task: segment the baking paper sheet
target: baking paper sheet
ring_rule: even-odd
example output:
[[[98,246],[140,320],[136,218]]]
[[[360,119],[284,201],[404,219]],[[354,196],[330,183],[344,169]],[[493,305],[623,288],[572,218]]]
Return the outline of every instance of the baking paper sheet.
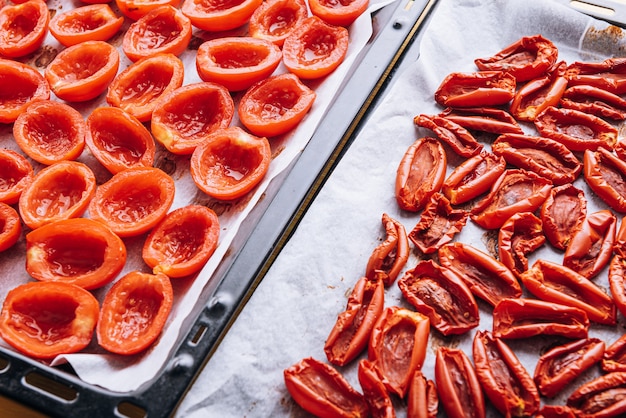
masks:
[[[170,174],[176,182],[176,194],[171,210],[191,203],[204,204],[214,209],[219,216],[221,229],[218,248],[198,277],[173,280],[174,294],[174,305],[168,321],[160,338],[154,346],[141,354],[127,357],[108,354],[94,342],[80,353],[60,356],[52,361],[52,366],[69,362],[80,378],[87,383],[97,385],[114,391],[125,392],[133,391],[149,381],[158,373],[181,334],[185,335],[190,330],[185,320],[191,318],[196,307],[202,307],[204,302],[199,298],[206,286],[214,285],[210,279],[221,261],[229,251],[239,229],[257,203],[262,199],[271,181],[276,178],[296,159],[311,137],[313,132],[330,105],[373,32],[371,14],[394,0],[371,1],[370,9],[356,20],[349,29],[350,41],[347,56],[338,69],[323,80],[307,82],[310,87],[315,89],[317,96],[313,107],[296,130],[284,136],[271,139],[273,159],[268,172],[262,183],[250,195],[235,202],[221,202],[211,199],[196,188],[189,174],[189,156],[176,157],[157,145],[155,165]],[[25,271],[25,242],[23,237],[13,248],[0,254],[0,300],[4,300],[6,293],[15,286],[32,280]],[[246,31],[245,27],[227,33],[213,34],[196,30],[189,48],[180,57],[185,65],[184,85],[202,81],[195,70],[195,51],[202,42],[216,36],[245,35]],[[40,51],[22,60],[43,72],[45,67],[63,47],[49,34]],[[141,248],[145,239],[143,235],[125,240],[128,254],[127,263],[122,274],[132,270],[150,271],[141,259]],[[99,185],[111,176],[85,149],[79,160],[88,164],[95,172]],[[0,125],[0,147],[13,149],[21,153],[12,136],[12,125]],[[82,5],[71,0],[52,0],[47,4],[53,15]],[[103,95],[89,102],[73,104],[87,117],[94,108],[107,105]],[[122,32],[111,43],[120,48],[120,72],[131,63],[121,50]],[[101,301],[110,285],[93,292]],[[275,73],[281,73],[286,71],[281,63]],[[234,94],[235,106],[243,93]],[[36,173],[42,166],[33,162]],[[239,125],[236,115],[231,125]],[[127,18],[124,29],[131,23]],[[110,6],[117,11],[114,1]],[[0,338],[0,344],[7,346]]]
[[[353,286],[362,275],[371,252],[386,237],[380,216],[385,212],[403,223],[408,233],[419,220],[419,214],[399,211],[394,194],[395,173],[403,154],[416,139],[433,133],[413,125],[413,117],[419,113],[434,114],[442,111],[434,102],[433,93],[449,72],[477,70],[472,61],[479,57],[489,57],[523,36],[542,34],[559,46],[561,61],[599,60],[624,53],[624,32],[551,1],[541,0],[507,1],[445,0],[439,2],[422,38],[419,58],[400,73],[318,195],[291,238],[259,286],[179,407],[176,417],[197,418],[210,416],[229,417],[309,417],[292,399],[283,384],[283,370],[308,356],[327,361],[322,347],[338,315],[343,311]],[[436,348],[441,345],[459,347],[471,356],[471,342],[477,329],[491,329],[491,307],[480,301],[480,327],[464,336],[446,337],[432,331],[423,373],[432,380]],[[538,356],[553,343],[555,339],[538,337],[525,341],[508,341],[532,377]],[[494,254],[497,232],[487,232],[469,221],[457,239]],[[591,326],[590,336],[602,338],[608,346],[624,332],[624,318],[619,314],[617,327]],[[542,399],[542,403],[561,403],[574,388],[597,375],[597,368],[572,382],[562,395],[552,400]],[[386,292],[385,305],[409,307],[395,283]],[[574,185],[585,190],[588,201],[588,215],[606,206],[589,191],[581,177]],[[539,257],[560,262],[563,256],[546,245],[530,257],[530,264]],[[361,390],[356,375],[357,359],[349,365],[338,368],[357,390]],[[398,417],[406,416],[406,403],[394,399]],[[608,293],[606,269],[595,281]],[[411,268],[418,262],[418,253],[414,250],[405,269]],[[451,158],[449,172],[461,159]],[[500,416],[490,408],[488,416]]]

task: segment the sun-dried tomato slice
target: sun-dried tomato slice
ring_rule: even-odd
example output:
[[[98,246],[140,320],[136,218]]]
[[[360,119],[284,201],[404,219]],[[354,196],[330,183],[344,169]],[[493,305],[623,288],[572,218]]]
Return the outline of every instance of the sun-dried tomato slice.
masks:
[[[567,184],[553,188],[543,204],[540,213],[544,233],[549,242],[556,248],[561,250],[565,250],[571,241],[573,236],[581,227],[587,215],[587,202],[584,192],[571,184]]]
[[[373,251],[368,260],[365,271],[365,275],[370,279],[374,279],[376,275],[382,273],[385,286],[390,286],[396,279],[404,267],[409,257],[409,243],[405,228],[403,224],[384,213],[382,216],[382,222],[386,232],[386,238]]]
[[[610,207],[617,212],[626,213],[626,163],[609,151],[603,148],[600,148],[595,151],[589,150],[585,152],[583,159],[583,171],[586,182],[593,191],[598,196]]]
[[[531,212],[521,212],[513,215],[503,224],[498,233],[498,254],[500,261],[512,271],[517,277],[528,269],[528,262],[527,255],[533,252],[543,245],[546,239],[543,230],[542,220],[538,218]]]

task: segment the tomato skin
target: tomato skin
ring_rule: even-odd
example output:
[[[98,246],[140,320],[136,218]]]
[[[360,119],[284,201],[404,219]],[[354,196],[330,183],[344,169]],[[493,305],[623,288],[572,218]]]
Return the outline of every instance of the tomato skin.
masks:
[[[12,60],[0,58],[0,83],[3,87],[3,96],[0,100],[0,123],[13,123],[31,102],[35,100],[46,99],[50,99],[50,86],[44,76],[31,66]]]
[[[612,256],[617,220],[614,214],[608,210],[601,210],[589,215],[583,223],[582,228],[575,233],[564,255],[563,261],[563,265],[590,279],[598,275],[603,268],[608,264]]]
[[[601,361],[601,368],[603,372],[609,373],[618,371],[622,372],[626,371],[626,334],[622,334],[621,336],[605,349]]]
[[[604,118],[616,120],[622,120],[626,119],[626,100],[620,96],[604,89],[589,85],[574,85],[566,89],[559,103],[561,107],[580,111]]]
[[[504,173],[506,166],[506,162],[503,158],[482,150],[482,152],[464,161],[456,167],[453,171],[444,181],[441,188],[441,192],[455,205],[465,203],[487,192],[491,187],[500,177]]]
[[[594,193],[600,197],[604,202],[614,210],[621,213],[626,213],[626,163],[604,148],[599,148],[595,151],[587,150],[583,157],[583,171],[585,180]]]
[[[14,208],[5,203],[0,202],[0,252],[7,250],[15,244],[19,240],[22,230],[19,214]]]
[[[507,339],[518,339],[527,338],[539,335],[555,335],[570,338],[587,338],[589,326],[589,320],[585,311],[578,308],[557,303],[534,299],[520,298],[505,298],[496,304],[493,310],[493,327],[492,332],[495,337]]]
[[[159,53],[139,60],[133,63],[118,74],[109,86],[106,97],[106,101],[110,106],[119,107],[142,122],[150,121],[158,99],[176,89],[182,86],[184,78],[184,65],[180,59],[171,53]]]
[[[121,272],[126,260],[126,248],[122,240],[112,231],[104,225],[88,218],[72,218],[47,224],[30,232],[26,235],[26,270],[31,276],[40,281],[51,282],[62,282],[74,284],[85,289],[94,289],[99,288],[111,282]]]
[[[615,305],[622,315],[626,315],[626,281],[625,277],[626,271],[626,260],[622,254],[616,254],[611,260],[609,266],[608,277],[610,292],[613,298]]]
[[[510,169],[505,171],[493,185],[488,195],[475,205],[470,214],[471,219],[479,225],[486,229],[498,229],[514,214],[520,212],[534,211],[542,205],[553,187],[551,181],[540,176],[535,173],[521,169]]]
[[[532,122],[544,110],[550,106],[557,106],[567,87],[567,80],[564,75],[566,66],[565,62],[560,62],[544,76],[532,80],[525,84],[517,90],[509,108],[510,113],[518,120]]]
[[[369,409],[372,416],[380,418],[395,418],[395,412],[390,394],[387,390],[381,377],[377,371],[374,363],[365,359],[363,359],[358,362],[357,376],[363,391],[365,400],[369,406]]]
[[[615,58],[610,58],[600,62],[575,62],[569,65],[566,72],[569,86],[586,85],[590,85],[620,95],[626,92],[626,80],[623,76],[626,59],[617,57]]]
[[[268,170],[271,160],[271,151],[269,141],[263,137],[257,137],[248,133],[239,127],[232,127],[224,129],[220,129],[211,134],[204,143],[198,146],[191,156],[190,171],[193,180],[199,189],[211,197],[222,200],[233,200],[244,196],[261,182]],[[227,171],[243,174],[240,178],[232,177]]]
[[[595,150],[602,147],[612,150],[616,143],[618,138],[618,131],[614,126],[600,118],[590,114],[571,109],[559,108],[550,105],[535,118],[534,123],[536,128],[542,136],[551,138],[561,143],[572,151],[576,151]]]
[[[251,37],[269,40],[281,48],[284,43],[284,41],[295,28],[299,26],[308,15],[307,4],[302,0],[268,0],[261,3],[255,10],[249,20],[248,29]]]
[[[335,2],[331,0],[309,0],[308,4],[313,15],[317,16],[326,22],[332,25],[348,27],[362,14],[366,11],[369,5],[369,0],[355,0],[344,2]]]
[[[368,348],[368,358],[377,370],[385,386],[389,392],[404,398],[408,390],[414,372],[421,369],[425,359],[430,327],[430,321],[428,317],[417,312],[396,306],[392,306],[384,309],[373,328]]]
[[[528,269],[528,260],[526,255],[534,251],[543,245],[546,240],[543,230],[542,221],[531,212],[521,212],[511,216],[502,226],[498,233],[498,256],[501,262],[506,266],[518,277]]]
[[[217,247],[220,231],[220,226],[217,214],[212,210],[204,206],[196,205],[187,205],[168,213],[164,219],[154,227],[146,239],[142,251],[142,257],[148,266],[153,269],[154,274],[163,273],[172,278],[188,276],[199,271],[207,262]]]
[[[322,78],[333,72],[343,61],[347,53],[349,42],[349,34],[346,28],[328,24],[316,16],[309,16],[285,39],[283,46],[283,62],[289,71],[295,74],[301,79],[305,80]]]
[[[444,109],[439,115],[460,125],[469,130],[479,131],[498,134],[513,133],[517,133],[521,134],[524,132],[516,120],[507,112],[501,109],[489,107],[463,108],[449,108]]]
[[[86,125],[81,113],[72,107],[64,103],[52,100],[38,100],[27,106],[26,111],[18,116],[13,126],[13,136],[20,149],[32,159],[42,164],[50,165],[60,161],[77,159],[83,151],[85,144]]]
[[[158,168],[137,166],[119,172],[111,177],[108,181],[98,187],[96,193],[89,206],[89,213],[92,218],[106,225],[120,237],[136,236],[148,232],[165,217],[174,200],[175,182],[171,177]]]
[[[308,412],[320,417],[364,417],[369,416],[369,408],[363,395],[356,391],[336,369],[329,365],[310,357],[302,360],[284,370],[284,379],[285,385],[295,402]]]
[[[467,285],[473,294],[493,306],[502,299],[520,297],[522,293],[521,287],[516,277],[504,264],[485,253],[470,245],[459,242],[447,244],[439,249],[438,254],[441,265],[455,272]]]
[[[434,381],[426,378],[420,370],[416,370],[411,381],[408,395],[407,416],[415,418],[437,418],[439,401]]]
[[[66,47],[78,44],[82,42],[96,40],[103,41],[107,41],[115,35],[121,28],[124,21],[124,17],[118,17],[113,11],[108,4],[92,4],[90,5],[82,6],[69,11],[57,14],[50,20],[49,28],[50,32],[60,43]]]
[[[421,214],[420,219],[413,229],[409,232],[408,237],[415,246],[425,254],[433,253],[452,240],[456,234],[461,232],[469,216],[467,211],[459,209],[453,209],[448,199],[442,194],[438,192],[432,195],[430,200],[425,206]]]
[[[532,416],[539,408],[540,402],[539,393],[533,380],[510,347],[499,338],[493,336],[491,332],[483,330],[476,333],[473,340],[472,350],[477,379],[486,395],[493,405],[505,416]]]
[[[611,297],[605,293],[594,283],[584,276],[565,266],[548,261],[540,259],[534,263],[532,267],[521,275],[521,279],[524,285],[532,294],[545,301],[576,307],[586,312],[589,320],[606,325],[616,325],[616,307]]]
[[[577,418],[573,410],[565,405],[543,405],[534,417],[538,418]]]
[[[587,201],[583,191],[570,184],[554,187],[541,207],[540,215],[542,222],[544,234],[551,245],[558,249],[562,250],[566,249],[575,233],[582,228],[582,225],[587,215]]]
[[[483,146],[474,138],[470,132],[460,125],[449,119],[440,116],[420,114],[414,118],[414,123],[418,126],[431,130],[436,134],[439,139],[449,145],[453,151],[462,157],[470,158],[478,154],[483,150]]]
[[[0,151],[0,202],[11,205],[19,201],[19,197],[23,191],[32,180],[34,173],[33,167],[25,157],[18,153],[9,149],[2,148]]]
[[[211,32],[216,32],[225,31],[238,28],[248,22],[255,9],[262,3],[262,0],[242,0],[223,2],[225,1],[205,0],[184,0],[181,7],[182,12],[189,18],[194,27]]]
[[[36,229],[44,225],[60,220],[80,217],[85,212],[90,201],[95,194],[96,186],[96,178],[91,169],[85,164],[74,161],[63,161],[44,168],[35,175],[30,185],[26,187],[19,199],[19,209],[21,217],[25,224],[32,229]]]
[[[87,41],[69,47],[61,51],[45,69],[44,75],[55,95],[63,100],[71,102],[81,102],[90,100],[95,98],[105,91],[110,83],[116,76],[119,66],[120,57],[117,49],[105,41]]]
[[[513,134],[505,134],[498,137],[492,144],[492,153],[503,157],[507,163],[519,168],[534,172],[539,175],[550,180],[555,186],[573,182],[582,171],[582,164],[572,152],[564,145],[555,140],[536,136]]]
[[[375,278],[377,274],[382,273],[384,286],[390,286],[396,279],[406,264],[409,256],[409,246],[408,239],[404,225],[400,222],[392,218],[384,212],[381,219],[386,232],[386,238],[373,251],[368,260],[365,271],[365,276],[371,279]]]
[[[509,72],[495,71],[479,71],[481,72],[463,73],[455,72],[446,76],[437,89],[434,96],[436,102],[442,106],[447,107],[457,107],[461,108],[472,107],[481,107],[498,106],[508,103],[514,96],[517,84],[515,78]]]
[[[238,115],[241,122],[249,131],[258,136],[274,137],[280,135],[285,134],[298,126],[312,107],[316,98],[316,93],[302,82],[294,73],[284,73],[267,78],[256,83],[249,88],[240,100],[238,107]]]
[[[116,281],[106,294],[103,301],[96,330],[97,339],[100,346],[113,353],[124,355],[136,354],[146,349],[155,342],[161,333],[171,311],[174,296],[170,280],[164,273],[151,274],[135,271],[131,271]]]
[[[169,151],[178,155],[187,155],[192,153],[200,143],[206,143],[210,135],[220,129],[229,127],[235,112],[234,101],[226,88],[218,84],[206,82],[185,85],[162,96],[157,102],[152,117],[150,129],[155,139]]]
[[[562,392],[574,379],[599,362],[603,357],[605,350],[605,343],[597,338],[576,340],[556,347],[541,355],[535,367],[534,378],[538,388],[542,395],[549,398],[553,398]]]
[[[155,153],[155,142],[150,132],[138,119],[121,109],[113,107],[100,107],[93,110],[86,120],[87,130],[85,141],[92,154],[110,173],[115,174],[123,170],[137,166],[149,167],[153,165]]]
[[[50,14],[46,3],[41,0],[29,0],[19,4],[8,4],[0,9],[0,55],[10,58],[16,58],[25,56],[34,52],[42,45],[47,33],[50,20]]]
[[[203,81],[213,82],[222,85],[232,92],[245,90],[258,81],[264,80],[272,74],[278,66],[282,58],[282,53],[279,47],[269,41],[250,37],[223,37],[206,41],[199,46],[196,56],[196,67],[198,74]]]
[[[10,289],[5,298],[0,316],[0,334],[4,340],[19,351],[33,358],[42,359],[52,359],[58,355],[78,352],[90,343],[99,313],[99,302],[90,292],[72,284],[57,282],[30,282]]]
[[[414,142],[406,151],[398,167],[396,175],[395,190],[396,199],[401,209],[413,212],[417,212],[423,209],[434,193],[440,190],[445,178],[447,163],[446,153],[442,145],[437,139],[429,137],[423,137]]]
[[[116,0],[115,2],[117,7],[123,15],[132,20],[136,21],[140,19],[151,11],[162,6],[168,5],[174,7],[178,7],[180,0],[152,0],[148,2],[137,0]]]
[[[463,334],[476,327],[479,321],[479,313],[476,301],[469,288],[457,274],[448,268],[440,266],[431,260],[422,260],[412,269],[408,270],[398,282],[399,286],[404,297],[417,311],[427,316],[430,320],[430,324],[444,335],[454,335]]]
[[[519,39],[492,56],[487,58],[479,58],[474,60],[477,67],[483,71],[506,71],[512,73],[518,82],[532,80],[544,74],[556,63],[558,56],[558,48],[549,40],[540,35],[533,36],[526,36]]]
[[[161,53],[169,53],[178,56],[186,50],[191,39],[192,31],[191,21],[181,11],[170,5],[163,5],[152,10],[136,21],[132,23],[124,35],[122,42],[122,50],[131,61],[135,62],[141,59]]]
[[[626,382],[626,372],[613,372],[611,373],[602,375],[580,386],[567,398],[566,405],[573,409],[577,416],[594,417],[619,417],[626,413],[626,401],[620,396],[615,396],[621,393],[623,387]]]
[[[450,417],[462,417],[481,418],[486,417],[484,395],[473,366],[468,356],[460,349],[441,346],[437,348],[434,373],[438,395],[446,415]]]

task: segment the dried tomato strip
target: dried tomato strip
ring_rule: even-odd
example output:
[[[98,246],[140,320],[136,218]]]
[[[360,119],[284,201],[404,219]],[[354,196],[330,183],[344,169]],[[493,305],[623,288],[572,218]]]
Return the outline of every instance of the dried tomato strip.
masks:
[[[576,416],[607,417],[617,417],[626,415],[626,372],[615,372],[602,375],[578,387],[567,399],[566,405],[574,409]]]
[[[454,122],[471,131],[479,131],[497,134],[514,133],[522,134],[523,130],[515,118],[511,114],[504,110],[498,108],[486,107],[481,107],[477,108],[447,108],[438,115]]]
[[[407,405],[407,416],[415,418],[436,418],[438,413],[439,405],[439,401],[434,381],[426,378],[420,370],[416,370],[411,381],[411,385],[409,389]]]
[[[557,106],[567,87],[567,80],[564,75],[564,71],[566,67],[565,62],[561,62],[552,68],[548,74],[530,81],[517,90],[509,109],[511,113],[517,120],[532,122],[542,111],[551,106]]]
[[[395,416],[394,406],[389,393],[375,367],[374,363],[366,359],[361,359],[358,364],[357,374],[358,380],[363,390],[364,397],[369,407],[370,412],[372,416],[382,418],[387,417],[391,418]]]
[[[616,254],[611,260],[609,265],[608,278],[609,286],[611,295],[616,306],[622,315],[626,315],[626,258],[620,254]]]
[[[587,214],[587,201],[584,192],[571,184],[566,184],[552,189],[541,208],[540,215],[542,221],[544,234],[549,242],[556,248],[562,250],[566,249],[575,233],[581,229]]]
[[[528,262],[527,255],[533,252],[543,245],[546,239],[543,231],[541,219],[537,218],[532,212],[520,212],[510,217],[501,227],[498,234],[498,254],[500,261],[512,271],[517,277],[528,269]]]
[[[604,118],[615,120],[622,120],[626,119],[626,99],[616,94],[598,87],[587,85],[575,85],[566,89],[559,103],[561,107],[580,111]]]
[[[484,151],[477,155],[466,160],[456,167],[450,175],[445,180],[440,191],[455,205],[465,203],[487,192],[504,172],[506,167],[506,161],[502,158],[488,152]]]
[[[421,114],[414,118],[415,125],[428,129],[434,132],[440,140],[447,144],[454,152],[462,157],[469,158],[479,153],[484,147],[479,143],[467,129],[453,121],[440,116]]]
[[[569,65],[566,71],[569,86],[584,85],[589,85],[603,89],[618,94],[626,93],[626,58],[610,58],[600,62],[575,62]]]
[[[605,349],[600,364],[602,370],[607,373],[614,372],[626,372],[626,334],[622,334],[618,339]]]
[[[391,285],[396,279],[408,260],[409,252],[409,243],[406,231],[404,225],[400,222],[392,218],[384,212],[381,219],[386,232],[386,238],[373,251],[366,266],[365,276],[371,279],[375,278],[378,272],[384,273],[383,280],[385,286]]]
[[[437,89],[434,95],[435,101],[439,104],[445,107],[453,107],[466,108],[499,106],[507,103],[513,98],[517,84],[514,76],[508,72],[504,71],[480,71],[467,73],[455,72],[446,76]]]
[[[599,148],[595,152],[590,150],[586,151],[583,158],[583,171],[585,180],[591,189],[610,207],[614,210],[621,213],[626,212],[626,163],[604,148]]]

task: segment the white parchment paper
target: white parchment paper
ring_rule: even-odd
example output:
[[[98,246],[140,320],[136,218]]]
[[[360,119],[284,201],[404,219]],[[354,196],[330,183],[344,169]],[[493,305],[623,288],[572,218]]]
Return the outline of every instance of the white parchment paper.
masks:
[[[408,233],[419,220],[419,215],[399,211],[394,194],[395,173],[404,152],[418,138],[433,133],[413,125],[413,117],[419,113],[434,114],[442,110],[434,102],[433,95],[444,76],[453,71],[476,71],[473,60],[479,57],[489,57],[523,36],[540,34],[552,40],[559,48],[561,61],[600,60],[624,52],[624,33],[619,29],[581,14],[553,1],[539,0],[510,1],[446,0],[439,2],[422,38],[419,59],[407,65],[394,82],[307,212],[295,233],[255,292],[177,410],[177,417],[196,418],[209,416],[230,417],[300,417],[309,416],[291,398],[283,383],[283,370],[309,355],[326,362],[323,346],[338,314],[344,310],[353,285],[363,275],[369,255],[385,236],[380,217],[385,212],[404,223]],[[432,380],[436,347],[441,345],[461,347],[470,355],[475,330],[463,336],[447,337],[432,331],[423,372]],[[532,377],[537,358],[555,340],[540,337],[527,341],[511,341],[511,345]],[[497,233],[485,231],[469,221],[456,240],[469,243],[486,251],[493,250]],[[622,334],[625,319],[619,314],[616,327],[591,327],[590,335],[604,339],[607,346]],[[542,403],[561,403],[575,387],[598,374],[597,368],[574,381],[557,399],[542,399]],[[586,186],[581,177],[575,184],[586,192],[589,214],[606,207]],[[548,243],[529,258],[531,263],[539,257],[561,262],[562,253],[551,250]],[[395,284],[386,291],[386,306],[399,305],[408,307]],[[480,329],[491,329],[491,307],[480,301]],[[339,369],[357,390],[361,389],[356,376],[356,361]],[[406,403],[395,398],[397,416],[406,416]],[[605,270],[595,281],[608,292],[607,277]],[[405,268],[412,268],[419,259],[414,250]],[[460,159],[449,158],[451,172]],[[499,415],[491,408],[489,416]]]

